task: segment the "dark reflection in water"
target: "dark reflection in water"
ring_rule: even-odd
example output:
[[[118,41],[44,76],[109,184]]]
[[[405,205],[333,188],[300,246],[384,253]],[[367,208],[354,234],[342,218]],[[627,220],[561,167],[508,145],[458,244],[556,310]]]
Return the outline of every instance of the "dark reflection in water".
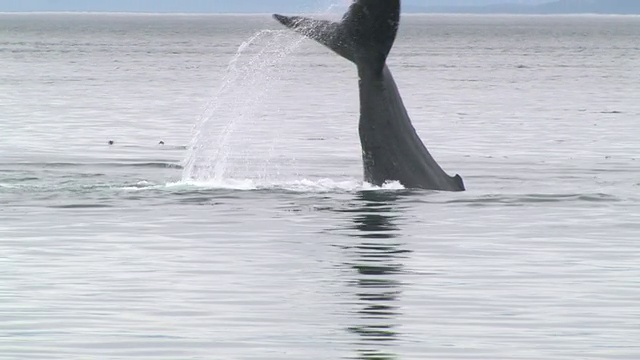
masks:
[[[402,193],[392,192],[369,191],[358,193],[355,207],[343,211],[353,214],[353,224],[348,235],[358,239],[356,245],[344,247],[354,254],[353,261],[346,265],[355,270],[355,276],[349,283],[356,288],[358,303],[355,311],[359,322],[347,330],[360,336],[357,345],[358,359],[377,360],[398,358],[393,352],[393,343],[399,338],[397,318],[400,312],[397,300],[401,294],[402,284],[398,278],[403,270],[402,262],[409,252],[397,238],[401,232],[396,223],[401,211],[396,201]]]

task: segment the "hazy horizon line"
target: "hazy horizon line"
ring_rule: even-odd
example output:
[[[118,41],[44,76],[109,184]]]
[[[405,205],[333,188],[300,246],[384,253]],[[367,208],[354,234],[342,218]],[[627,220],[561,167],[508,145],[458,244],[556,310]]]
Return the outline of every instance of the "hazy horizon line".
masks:
[[[164,12],[160,11],[105,11],[95,10],[91,11],[69,10],[59,10],[53,11],[39,10],[37,11],[0,11],[0,15],[18,14],[22,15],[37,14],[75,14],[79,15],[83,14],[122,15],[219,15],[241,16],[266,15],[272,15],[275,13],[290,13],[288,12],[214,12],[188,11],[176,12],[168,11]],[[640,14],[628,13],[591,13],[587,12],[563,13],[533,13],[511,12],[427,12],[413,11],[411,12],[404,12],[401,14],[405,16],[418,15],[467,15],[475,16],[498,15],[527,16],[565,16],[586,15],[609,16],[640,16]],[[306,15],[321,15],[342,14],[337,12],[297,12],[297,14]]]

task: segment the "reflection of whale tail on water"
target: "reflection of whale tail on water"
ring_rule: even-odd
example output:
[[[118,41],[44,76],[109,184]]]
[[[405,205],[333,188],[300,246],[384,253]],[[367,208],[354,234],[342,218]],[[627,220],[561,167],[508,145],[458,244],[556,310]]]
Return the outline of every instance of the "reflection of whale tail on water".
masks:
[[[351,230],[357,230],[351,236],[361,240],[354,246],[347,247],[355,252],[353,261],[347,265],[358,272],[350,283],[355,287],[359,305],[356,312],[359,324],[349,327],[349,331],[358,335],[360,340],[357,342],[359,359],[377,360],[394,358],[392,346],[398,338],[397,319],[400,311],[397,302],[401,293],[402,283],[397,279],[403,270],[402,260],[409,253],[397,240],[399,229],[394,223],[396,216],[393,204],[398,195],[393,193],[370,191],[358,194],[358,208],[345,211],[354,213],[353,219],[354,225]]]
[[[273,15],[276,19],[284,25],[323,44],[338,54],[356,64],[359,76],[360,104],[360,112],[359,131],[362,149],[365,181],[379,186],[390,181],[397,181],[407,188],[418,188],[434,190],[459,191],[465,190],[461,176],[449,177],[433,158],[417,134],[409,117],[392,75],[386,64],[386,60],[395,40],[399,25],[400,15],[400,0],[355,0],[340,22],[317,20],[296,16],[292,17]]]

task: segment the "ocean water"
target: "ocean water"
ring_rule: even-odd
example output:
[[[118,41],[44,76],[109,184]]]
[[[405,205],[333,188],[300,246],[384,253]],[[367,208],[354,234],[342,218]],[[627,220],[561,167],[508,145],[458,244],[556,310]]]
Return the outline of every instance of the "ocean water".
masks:
[[[408,190],[394,183],[379,189],[363,183],[359,144],[357,76],[354,67],[322,47],[280,29],[268,16],[77,14],[0,14],[0,359],[640,359],[640,63],[640,17],[592,16],[406,16],[388,62],[419,133],[444,170],[464,177],[468,192],[454,193]]]

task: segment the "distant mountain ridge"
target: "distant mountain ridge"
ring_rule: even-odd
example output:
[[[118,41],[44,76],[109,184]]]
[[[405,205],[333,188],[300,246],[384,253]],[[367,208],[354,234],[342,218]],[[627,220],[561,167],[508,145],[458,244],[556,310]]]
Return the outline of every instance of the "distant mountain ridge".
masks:
[[[535,5],[519,4],[510,3],[480,6],[414,6],[404,10],[410,12],[439,13],[465,13],[488,14],[500,13],[511,14],[578,14],[582,13],[605,14],[640,14],[640,0],[557,0]]]

